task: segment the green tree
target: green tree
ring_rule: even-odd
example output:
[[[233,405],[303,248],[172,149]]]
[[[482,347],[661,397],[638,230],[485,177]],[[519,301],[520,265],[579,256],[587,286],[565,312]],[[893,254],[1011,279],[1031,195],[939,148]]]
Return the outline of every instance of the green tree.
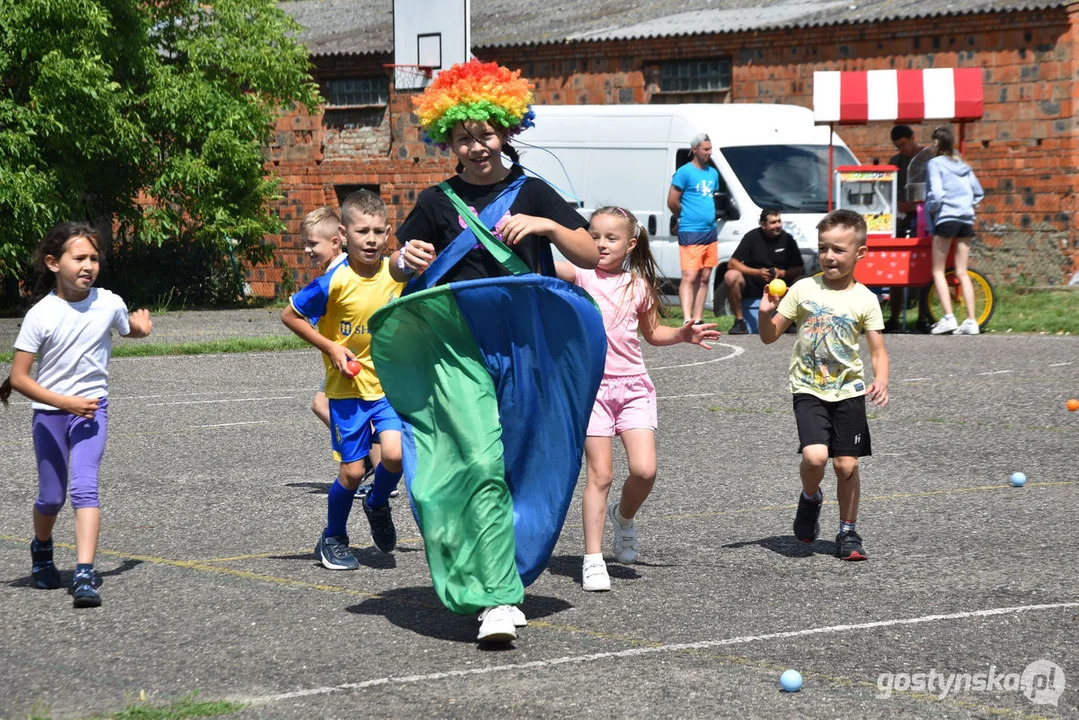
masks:
[[[299,27],[270,0],[0,0],[0,219],[0,275],[25,275],[34,245],[53,224],[69,218],[113,224],[118,242],[154,246],[179,242],[224,255],[231,247],[247,262],[266,261],[271,255],[263,237],[281,230],[281,222],[269,209],[278,181],[266,175],[264,150],[280,112],[300,104],[313,111],[319,101],[306,50],[294,39]]]

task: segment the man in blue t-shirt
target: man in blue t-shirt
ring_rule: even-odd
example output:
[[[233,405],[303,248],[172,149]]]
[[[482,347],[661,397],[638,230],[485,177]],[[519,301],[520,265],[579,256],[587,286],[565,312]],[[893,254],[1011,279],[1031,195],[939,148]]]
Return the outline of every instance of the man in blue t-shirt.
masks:
[[[719,186],[719,173],[711,163],[712,144],[708,135],[702,133],[695,136],[691,142],[692,161],[677,169],[672,179],[667,204],[678,227],[678,240],[680,252],[681,277],[679,296],[684,320],[701,322],[711,273],[718,263],[718,252],[715,204],[713,196]]]

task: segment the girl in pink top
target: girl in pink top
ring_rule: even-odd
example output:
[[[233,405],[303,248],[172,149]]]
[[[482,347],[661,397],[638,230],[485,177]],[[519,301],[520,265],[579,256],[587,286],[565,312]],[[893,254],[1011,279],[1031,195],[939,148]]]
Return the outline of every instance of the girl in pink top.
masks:
[[[583,525],[585,541],[582,588],[586,591],[610,591],[610,580],[601,550],[606,516],[612,519],[613,553],[618,563],[633,563],[638,555],[638,540],[633,518],[652,489],[656,474],[655,430],[657,425],[656,393],[643,361],[637,330],[655,347],[685,342],[710,349],[704,341],[720,337],[715,324],[692,324],[692,320],[679,328],[660,325],[662,302],[658,291],[657,268],[648,246],[648,234],[631,212],[612,206],[598,208],[591,217],[589,230],[601,256],[595,270],[581,269],[569,263],[556,263],[557,277],[584,288],[597,302],[604,318],[608,341],[605,372],[590,419],[585,446],[587,480],[583,501]],[[628,457],[629,471],[619,502],[606,506],[613,479],[613,436],[620,435]]]

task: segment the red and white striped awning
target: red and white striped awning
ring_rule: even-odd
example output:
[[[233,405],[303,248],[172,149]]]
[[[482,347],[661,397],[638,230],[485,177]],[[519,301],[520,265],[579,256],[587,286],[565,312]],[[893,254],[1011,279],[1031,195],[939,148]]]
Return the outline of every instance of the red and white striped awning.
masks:
[[[983,80],[981,68],[943,68],[918,70],[814,71],[814,114],[817,123],[859,124],[871,121],[916,122],[927,120],[948,120],[965,121],[979,119],[983,114]]]

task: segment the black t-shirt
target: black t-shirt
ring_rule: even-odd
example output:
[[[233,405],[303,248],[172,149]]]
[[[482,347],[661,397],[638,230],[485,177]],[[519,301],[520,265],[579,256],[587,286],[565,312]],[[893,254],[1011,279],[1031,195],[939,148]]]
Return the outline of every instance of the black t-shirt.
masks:
[[[775,240],[767,238],[759,227],[745,234],[731,257],[752,268],[769,268],[786,269],[804,266],[801,254],[796,242],[790,234],[783,230]],[[764,284],[759,277],[746,275],[743,298],[756,298],[763,294]]]
[[[414,208],[395,233],[400,244],[415,239],[431,242],[439,253],[466,227],[450,200],[437,185],[422,191]],[[522,214],[548,218],[571,230],[587,227],[587,222],[558,193],[542,180],[528,177],[510,207],[509,214]],[[478,241],[454,268],[448,271],[438,284],[458,281],[509,275],[508,271]],[[515,167],[505,179],[492,185],[476,185],[465,182],[459,175],[448,179],[449,186],[477,215],[524,171]],[[554,268],[549,239],[543,236],[529,234],[510,247],[533,272],[554,276]]]
[[[890,158],[889,164],[898,167],[897,180],[897,202],[906,202],[906,190],[909,165],[913,157],[904,155],[900,152]]]

